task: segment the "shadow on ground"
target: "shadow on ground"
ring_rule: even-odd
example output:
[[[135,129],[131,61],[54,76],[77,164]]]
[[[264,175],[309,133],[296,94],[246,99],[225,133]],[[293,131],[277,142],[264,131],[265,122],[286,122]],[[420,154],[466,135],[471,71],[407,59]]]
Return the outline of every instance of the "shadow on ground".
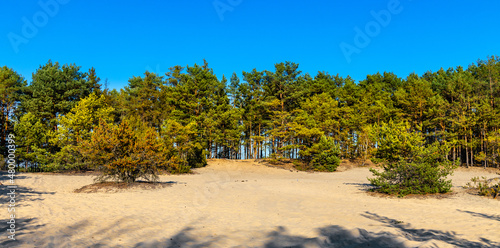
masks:
[[[366,192],[371,192],[372,190],[377,188],[378,187],[371,185],[373,184],[367,183],[344,183],[344,185],[353,185],[361,191]]]
[[[437,230],[410,228],[410,224],[406,224],[400,221],[383,216],[374,213],[366,212],[362,216],[381,223],[388,227],[395,229],[396,232],[371,232],[364,229],[348,229],[336,225],[328,226],[317,229],[317,237],[311,238],[289,234],[285,227],[277,227],[275,231],[270,232],[263,235],[264,245],[257,247],[275,248],[327,247],[405,247],[405,242],[412,242],[412,246],[418,246],[425,245],[436,246],[436,242],[439,244],[446,244],[456,247],[476,247],[485,248],[500,247],[500,243],[483,238],[479,241],[472,241],[458,237],[455,233]],[[225,239],[225,236],[207,237],[201,237],[193,234],[194,228],[186,228],[171,238],[162,242],[150,243],[148,247],[164,247],[175,248],[220,246],[217,241]],[[141,243],[134,247],[146,247]],[[246,247],[244,243],[240,245]]]
[[[374,213],[366,212],[361,215],[392,229],[388,232],[373,232],[363,229],[347,229],[341,226],[334,225],[318,228],[315,236],[311,237],[290,234],[285,227],[278,226],[273,231],[257,233],[252,233],[251,237],[246,235],[240,236],[235,240],[232,234],[222,235],[210,235],[203,232],[203,230],[192,227],[186,227],[173,236],[159,240],[150,240],[146,237],[134,244],[124,244],[125,246],[115,245],[111,247],[158,247],[177,248],[228,247],[253,247],[276,248],[327,247],[420,247],[424,246],[429,247],[451,246],[456,247],[478,247],[482,248],[493,247],[500,247],[499,242],[483,238],[479,241],[473,241],[458,237],[456,233],[437,230],[411,228],[409,224]],[[110,242],[137,231],[137,226],[129,225],[117,230],[115,227],[126,222],[126,217],[106,226],[95,226],[95,221],[81,221],[60,230],[59,235],[53,236],[45,236],[34,231],[40,226],[30,224],[30,220],[24,220],[27,224],[23,227],[25,234],[19,235],[18,246],[23,247],[110,247]],[[0,247],[17,247],[4,241]],[[6,228],[5,224],[1,224],[0,228]],[[29,239],[27,234],[34,235]],[[78,237],[73,237],[69,234],[78,235]],[[243,242],[236,245],[235,242]],[[2,223],[7,222],[2,219]],[[91,230],[90,232],[82,230]]]
[[[456,233],[452,232],[445,232],[438,230],[422,229],[410,228],[411,225],[404,223],[400,221],[379,215],[374,213],[367,212],[361,216],[377,221],[384,224],[389,227],[395,228],[401,232],[405,238],[411,241],[425,242],[433,240],[438,240],[447,243],[456,247],[500,247],[500,243],[486,239],[482,238],[480,242],[471,241],[458,237]]]
[[[1,236],[0,243],[0,247],[16,247],[16,245],[24,244],[21,240],[30,238],[36,235],[36,231],[45,225],[36,224],[36,218],[31,219],[15,219],[15,237],[14,235],[15,240],[10,240],[7,236],[12,234],[6,230],[10,228],[10,224],[6,223],[12,221],[9,219],[4,219],[0,220],[0,229],[3,235]]]
[[[10,202],[10,195],[6,194],[15,190],[15,200],[17,206],[22,206],[22,202],[27,200],[32,201],[43,200],[42,195],[49,194],[55,194],[55,192],[48,192],[38,191],[34,189],[14,184],[17,188],[13,189],[7,187],[11,185],[7,183],[0,186],[0,202]],[[4,171],[0,171],[0,177],[4,183],[9,181],[8,173]],[[21,179],[25,179],[27,176],[20,176],[16,175],[15,180]]]
[[[500,221],[500,215],[491,215],[480,213],[470,211],[466,211],[457,209],[457,211],[470,214],[476,217],[479,217],[488,219],[498,221]]]

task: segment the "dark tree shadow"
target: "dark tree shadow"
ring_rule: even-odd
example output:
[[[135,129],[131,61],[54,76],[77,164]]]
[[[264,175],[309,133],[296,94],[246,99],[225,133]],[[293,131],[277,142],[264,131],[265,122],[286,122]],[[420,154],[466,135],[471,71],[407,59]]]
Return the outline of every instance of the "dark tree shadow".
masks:
[[[423,242],[433,240],[439,240],[458,247],[500,247],[500,242],[491,241],[487,239],[481,238],[481,242],[470,241],[459,237],[453,232],[445,232],[438,230],[432,230],[409,228],[410,224],[405,224],[397,220],[393,219],[373,213],[367,212],[361,215],[365,217],[379,222],[384,224],[389,227],[397,229],[403,232],[405,236],[408,240],[417,241]]]
[[[0,220],[0,229],[2,232],[2,237],[0,240],[0,247],[14,247],[23,244],[22,240],[29,236],[36,235],[36,231],[45,225],[39,225],[35,224],[36,222],[36,218],[29,219],[25,218],[26,219],[15,219],[15,237],[14,235],[15,240],[12,240],[7,237],[11,234],[6,230],[10,228],[8,223],[11,219],[4,219]]]
[[[403,234],[396,234],[388,232],[371,232],[364,229],[356,229],[350,230],[336,225],[328,226],[317,229],[317,237],[307,237],[289,234],[286,228],[279,226],[277,230],[266,233],[262,236],[263,240],[263,245],[258,247],[273,248],[291,248],[314,247],[373,247],[377,248],[400,247],[405,247],[404,241],[415,241],[419,242],[436,241],[441,241],[452,245],[456,247],[499,247],[500,243],[482,238],[480,242],[471,241],[458,237],[453,233],[449,233],[437,230],[429,230],[408,228],[409,224],[402,224],[399,221],[371,213],[367,213],[362,216],[378,221],[398,230],[403,232]],[[184,229],[169,239],[147,243],[138,243],[135,247],[163,247],[174,248],[197,247],[207,247],[213,244],[217,245],[217,241],[225,236],[209,237],[197,236],[191,233],[194,229],[190,227]],[[244,247],[245,244],[240,244]]]
[[[391,236],[387,236],[374,233],[362,229],[358,229],[355,231],[349,230],[337,225],[333,225],[317,229],[319,237],[311,238],[302,237],[300,236],[288,235],[285,228],[279,227],[277,231],[270,232],[268,236],[269,239],[263,247],[268,248],[287,248],[291,247],[295,248],[308,247],[373,247],[377,248],[394,247],[402,247],[401,242]]]
[[[172,248],[185,248],[183,247],[200,248],[209,247],[214,244],[225,236],[205,237],[195,236],[190,232],[195,229],[188,227],[182,230],[175,235],[170,238],[166,239],[162,241],[144,242],[140,242],[133,246],[134,248],[151,247],[156,247],[161,248],[159,247]]]
[[[15,191],[15,195],[16,205],[17,205],[21,206],[23,201],[29,200],[30,201],[36,201],[43,200],[42,195],[48,194],[52,195],[56,193],[54,192],[47,192],[37,191],[31,188],[19,186],[16,186],[18,187],[14,189]],[[2,202],[6,202],[6,203],[10,201],[10,196],[6,194],[12,192],[13,189],[8,188],[6,185],[1,185],[0,188],[0,201]]]
[[[135,232],[137,230],[137,226],[132,225],[116,230],[111,229],[120,223],[124,218],[116,221],[107,226],[103,226],[97,227],[87,220],[83,220],[58,230],[58,235],[47,236],[39,229],[45,225],[34,225],[35,220],[21,220],[16,232],[16,240],[13,241],[2,239],[3,242],[0,243],[0,247],[110,247],[109,242],[111,240],[117,239],[124,235]],[[93,231],[76,239],[72,238],[72,234],[85,229],[92,229]],[[1,224],[0,227],[3,231],[7,224],[5,224]],[[2,223],[6,223],[7,221],[1,220]],[[97,238],[97,236],[101,236],[103,238]]]
[[[334,225],[318,228],[315,236],[311,237],[290,234],[285,227],[279,226],[273,231],[256,234],[256,237],[248,237],[249,240],[257,241],[263,245],[250,247],[278,248],[327,247],[385,247],[406,247],[403,242],[410,241],[422,242],[433,241],[445,242],[456,247],[500,247],[500,243],[482,238],[478,241],[471,241],[458,237],[455,233],[445,232],[438,230],[431,230],[411,228],[409,224],[405,224],[399,221],[373,213],[367,212],[362,216],[381,223],[398,231],[397,233],[389,232],[373,232],[362,229],[347,229],[338,225]],[[120,238],[137,230],[137,226],[131,225],[117,230],[113,228],[126,220],[123,218],[106,226],[92,226],[92,222],[87,220],[81,221],[61,229],[57,236],[44,236],[43,233],[36,232],[40,226],[34,225],[31,220],[19,220],[25,223],[20,229],[18,245],[25,247],[80,247],[110,247],[110,241]],[[171,237],[158,240],[148,240],[146,236],[143,241],[138,241],[134,244],[125,244],[125,247],[133,247],[137,248],[150,247],[184,248],[189,247],[201,248],[206,247],[223,247],[230,236],[222,235],[199,235],[194,227],[186,227]],[[93,231],[75,239],[70,236],[79,230],[92,229]],[[14,242],[8,241],[2,241],[0,247],[13,247]],[[6,224],[0,224],[0,228],[6,229]],[[237,247],[248,247],[246,243]],[[3,219],[1,223],[7,223]]]
[[[366,192],[371,192],[372,190],[377,188],[377,187],[369,183],[342,183],[345,185],[353,185],[360,190]]]
[[[285,227],[279,226],[276,231],[273,231],[267,234],[267,238],[270,240],[263,246],[267,248],[288,247],[302,247],[305,245],[318,245],[318,238],[304,238],[306,237],[288,235]]]
[[[14,174],[14,179],[16,180],[21,179],[25,179],[29,177],[25,175],[26,173],[16,171],[15,176]],[[4,180],[10,179],[9,174],[6,170],[0,170],[0,178],[2,178]]]
[[[11,190],[15,190],[15,197],[16,205],[21,206],[23,201],[29,200],[32,201],[43,200],[42,195],[47,194],[55,194],[55,192],[46,192],[38,191],[34,189],[26,187],[20,186],[16,184],[14,185],[18,188],[12,189],[8,188],[9,184],[0,185],[0,202],[7,202],[10,200],[10,196],[6,194],[11,192]],[[8,181],[9,179],[7,176],[8,173],[4,171],[0,171],[0,176],[3,180]],[[15,175],[15,180],[27,178],[26,176],[19,176]]]
[[[480,217],[492,220],[499,221],[500,221],[500,215],[491,215],[480,213],[470,211],[466,211],[457,209],[457,211],[470,214],[476,217]]]

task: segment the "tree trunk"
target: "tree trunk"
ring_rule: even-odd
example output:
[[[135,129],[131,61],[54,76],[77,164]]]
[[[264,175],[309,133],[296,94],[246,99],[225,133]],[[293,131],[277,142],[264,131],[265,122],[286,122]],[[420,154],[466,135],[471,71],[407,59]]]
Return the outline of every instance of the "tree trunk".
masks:
[[[469,160],[468,151],[467,140],[467,136],[465,136],[465,152],[466,166],[468,169],[469,165]]]

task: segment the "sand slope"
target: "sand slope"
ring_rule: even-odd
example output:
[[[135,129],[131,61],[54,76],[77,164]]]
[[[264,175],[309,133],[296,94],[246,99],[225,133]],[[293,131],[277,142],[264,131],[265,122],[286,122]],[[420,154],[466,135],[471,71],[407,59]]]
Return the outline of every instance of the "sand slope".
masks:
[[[442,199],[406,199],[371,196],[365,192],[370,186],[366,178],[372,176],[367,168],[354,168],[343,172],[323,173],[292,172],[288,170],[272,168],[250,161],[211,160],[206,168],[196,169],[196,175],[162,176],[160,181],[172,183],[170,187],[154,190],[133,189],[116,193],[73,193],[75,189],[94,182],[91,176],[50,175],[42,174],[20,174],[17,183],[22,191],[18,197],[17,217],[18,229],[15,242],[7,241],[7,235],[5,231],[0,241],[0,247],[270,247],[489,247],[500,247],[500,201],[472,195],[460,189],[474,176],[498,177],[498,175],[480,170],[458,170],[453,177],[455,195]],[[6,230],[7,206],[3,204],[0,227]],[[5,185],[2,189],[1,202],[7,202]]]

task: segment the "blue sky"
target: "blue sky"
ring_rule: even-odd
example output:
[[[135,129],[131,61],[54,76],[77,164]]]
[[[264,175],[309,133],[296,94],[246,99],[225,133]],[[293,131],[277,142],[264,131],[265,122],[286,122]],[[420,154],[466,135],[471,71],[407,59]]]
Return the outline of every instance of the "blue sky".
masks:
[[[262,70],[273,70],[275,63],[291,61],[299,64],[299,69],[314,76],[319,70],[350,77],[358,81],[375,72],[392,71],[402,78],[415,71],[419,75],[425,72],[461,65],[465,67],[479,59],[485,59],[489,55],[500,55],[500,19],[498,15],[500,1],[425,1],[421,0],[313,1],[214,0],[112,1],[53,0],[23,1],[6,0],[0,2],[0,66],[5,65],[14,69],[30,81],[32,72],[50,59],[64,64],[73,62],[84,70],[94,66],[101,80],[108,79],[110,88],[123,88],[131,76],[140,76],[147,70],[163,74],[172,66],[201,64],[205,58],[220,79],[224,73],[228,79],[234,71],[241,76],[241,71]],[[343,51],[348,46],[351,53]]]

